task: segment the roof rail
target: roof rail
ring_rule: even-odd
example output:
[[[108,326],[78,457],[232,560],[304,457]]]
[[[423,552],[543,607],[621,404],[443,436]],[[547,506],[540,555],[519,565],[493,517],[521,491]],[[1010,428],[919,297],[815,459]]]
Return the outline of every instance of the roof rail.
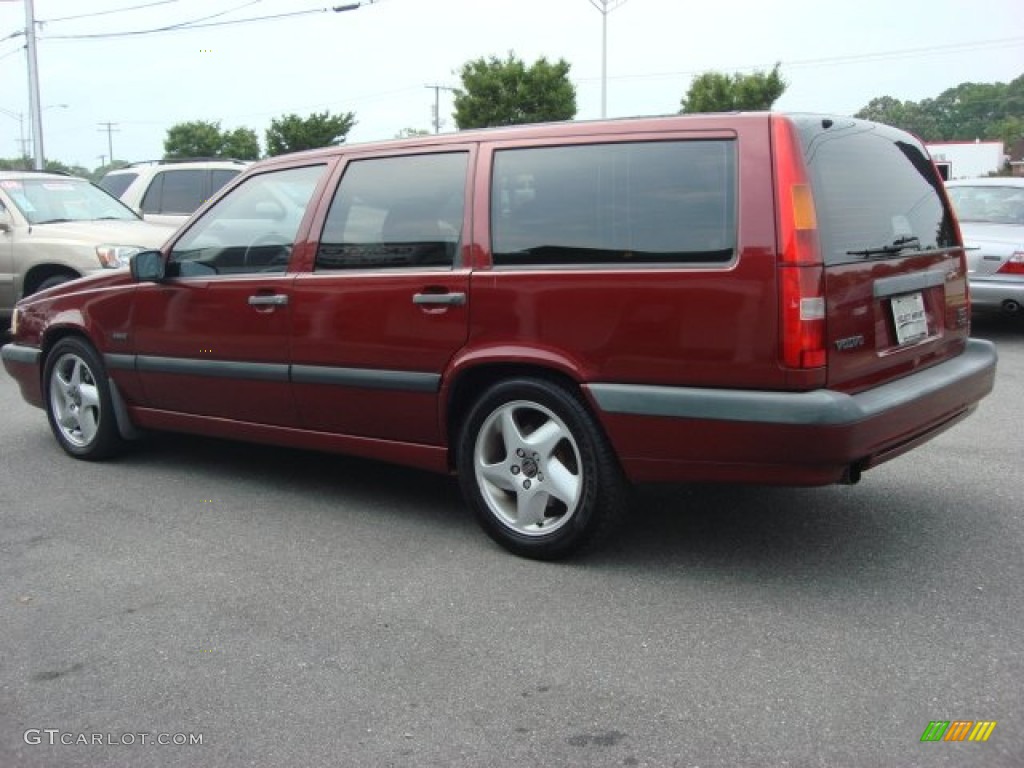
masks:
[[[143,166],[163,164],[172,164],[196,162],[224,162],[244,165],[251,161],[245,161],[233,158],[217,157],[183,157],[181,158],[169,158],[139,161],[128,163],[114,170]]]

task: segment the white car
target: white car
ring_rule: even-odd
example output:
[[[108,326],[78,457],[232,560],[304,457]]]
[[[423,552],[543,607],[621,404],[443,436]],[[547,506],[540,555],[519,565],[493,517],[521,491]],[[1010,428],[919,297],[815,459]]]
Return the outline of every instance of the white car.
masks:
[[[949,181],[945,184],[956,213],[967,252],[972,310],[999,310],[1011,314],[1019,314],[1024,308],[1024,178],[1008,177],[990,177]]]
[[[58,174],[27,171],[0,171],[0,322],[6,322],[20,298],[88,274],[126,266],[131,255],[142,250],[158,248],[174,233],[174,227],[147,223],[118,200],[84,179]]]
[[[109,172],[98,182],[100,187],[115,196],[150,222],[179,226],[211,196],[245,169],[249,163],[236,160],[195,160],[191,161],[163,161],[135,163]]]

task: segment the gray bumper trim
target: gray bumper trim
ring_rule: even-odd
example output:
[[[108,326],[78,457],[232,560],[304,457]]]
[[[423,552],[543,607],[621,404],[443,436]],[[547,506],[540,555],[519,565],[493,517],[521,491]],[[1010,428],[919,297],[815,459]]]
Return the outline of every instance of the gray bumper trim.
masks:
[[[0,350],[0,360],[24,364],[38,365],[41,357],[41,350],[12,343],[3,346]]]
[[[648,416],[797,425],[839,425],[853,423],[871,418],[929,396],[963,380],[992,372],[997,358],[994,344],[984,340],[970,339],[963,355],[892,382],[855,395],[826,390],[797,393],[613,384],[591,384],[589,389],[598,405],[605,412]]]

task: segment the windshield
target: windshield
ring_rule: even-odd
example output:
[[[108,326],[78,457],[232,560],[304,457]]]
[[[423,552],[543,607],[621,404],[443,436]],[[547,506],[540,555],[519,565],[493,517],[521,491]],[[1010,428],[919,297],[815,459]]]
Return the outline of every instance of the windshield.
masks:
[[[987,223],[1024,225],[1024,186],[1016,187],[1009,186],[957,185],[946,188],[959,220],[972,222]]]
[[[138,216],[116,199],[97,187],[82,179],[29,178],[1,181],[4,190],[27,221],[33,225],[73,221],[112,220],[138,220]]]

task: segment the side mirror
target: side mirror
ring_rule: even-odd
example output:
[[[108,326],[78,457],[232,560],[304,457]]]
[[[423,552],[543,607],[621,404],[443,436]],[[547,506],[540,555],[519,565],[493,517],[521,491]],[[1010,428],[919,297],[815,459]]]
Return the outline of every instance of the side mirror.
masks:
[[[165,276],[163,256],[160,251],[152,250],[139,252],[131,257],[129,263],[130,272],[135,282],[161,282]]]

